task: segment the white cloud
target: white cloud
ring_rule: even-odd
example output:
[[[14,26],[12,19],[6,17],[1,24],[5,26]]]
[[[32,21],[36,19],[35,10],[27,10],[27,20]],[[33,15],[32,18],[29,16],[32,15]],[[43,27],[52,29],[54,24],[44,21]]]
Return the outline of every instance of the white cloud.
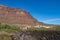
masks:
[[[57,19],[49,19],[42,22],[48,23],[51,22],[60,21],[60,18],[55,18]]]

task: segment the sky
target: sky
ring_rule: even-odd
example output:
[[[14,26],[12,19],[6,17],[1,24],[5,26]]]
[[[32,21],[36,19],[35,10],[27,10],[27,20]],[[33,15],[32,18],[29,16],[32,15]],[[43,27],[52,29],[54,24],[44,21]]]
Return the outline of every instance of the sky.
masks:
[[[20,8],[25,10],[29,12],[30,12],[31,15],[40,22],[42,22],[50,24],[59,24],[60,26],[60,0],[0,0],[0,4],[2,4],[12,8]]]

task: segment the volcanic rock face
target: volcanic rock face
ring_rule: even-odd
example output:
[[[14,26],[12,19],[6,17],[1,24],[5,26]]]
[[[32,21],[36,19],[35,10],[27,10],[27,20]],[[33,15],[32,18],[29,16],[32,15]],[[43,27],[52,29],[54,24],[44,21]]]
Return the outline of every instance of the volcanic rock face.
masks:
[[[60,40],[60,31],[21,31],[17,33],[16,34],[11,36],[12,40]]]
[[[21,9],[14,8],[10,8],[3,5],[0,5],[0,22],[3,23],[12,24],[22,26],[35,26],[39,24],[39,22],[30,15],[29,12],[26,11]]]

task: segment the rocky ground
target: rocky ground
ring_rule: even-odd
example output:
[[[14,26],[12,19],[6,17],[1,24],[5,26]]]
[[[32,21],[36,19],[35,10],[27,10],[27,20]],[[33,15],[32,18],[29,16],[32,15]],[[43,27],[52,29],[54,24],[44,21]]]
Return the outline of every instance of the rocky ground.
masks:
[[[16,34],[11,36],[12,40],[60,40],[60,31],[38,31],[34,30],[36,31],[21,31],[17,33]]]

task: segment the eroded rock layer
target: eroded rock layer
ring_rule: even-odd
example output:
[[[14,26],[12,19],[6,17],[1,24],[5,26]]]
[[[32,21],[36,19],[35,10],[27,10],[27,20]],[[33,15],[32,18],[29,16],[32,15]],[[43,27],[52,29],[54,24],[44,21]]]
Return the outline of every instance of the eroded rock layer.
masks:
[[[22,9],[17,8],[13,8],[7,7],[3,5],[0,5],[0,23],[12,24],[13,25],[23,26],[26,27],[24,26],[29,27],[27,26],[31,27],[29,26],[42,27],[49,27],[49,29],[52,25],[53,26],[55,25],[48,24],[42,23],[44,22],[39,22],[34,18],[30,15],[30,13]]]
[[[10,8],[3,5],[0,5],[0,22],[3,23],[11,24],[23,26],[34,26],[39,24],[37,20],[32,17],[29,13],[29,12],[26,11],[21,9],[15,8]]]

